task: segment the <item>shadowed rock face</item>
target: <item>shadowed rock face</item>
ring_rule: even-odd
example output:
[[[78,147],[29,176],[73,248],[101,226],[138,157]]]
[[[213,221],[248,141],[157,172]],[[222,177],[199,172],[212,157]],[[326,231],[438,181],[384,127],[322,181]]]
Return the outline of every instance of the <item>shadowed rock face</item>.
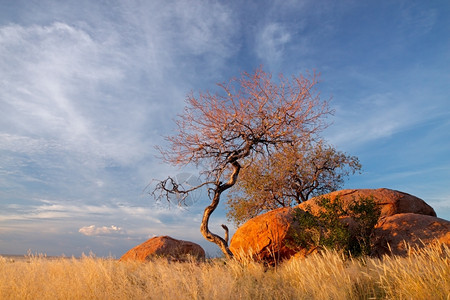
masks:
[[[143,243],[131,249],[120,258],[120,261],[134,260],[137,261],[145,261],[150,260],[155,257],[165,257],[172,260],[180,261],[184,261],[190,257],[198,259],[205,259],[205,250],[199,245],[192,242],[174,239],[168,236],[159,236],[150,239]]]
[[[293,208],[280,208],[258,216],[248,221],[238,228],[230,243],[230,249],[237,258],[251,257],[256,260],[271,263],[275,261],[286,259],[296,254],[305,252],[305,249],[292,249],[292,238],[289,232],[291,228],[295,228],[296,224],[293,224]],[[313,198],[297,206],[302,209],[309,205],[313,214],[319,214],[320,208],[316,203],[323,197],[329,198],[332,202],[337,196],[343,203],[344,207],[361,197],[371,197],[381,209],[381,214],[377,228],[382,228],[382,223],[391,224],[389,217],[401,215],[414,215],[417,220],[422,216],[430,222],[449,222],[437,218],[434,209],[419,198],[406,193],[383,188],[384,189],[363,189],[341,190],[318,197]],[[386,228],[378,230],[375,252],[381,254],[389,241],[396,243],[395,239],[391,240],[387,238],[391,232]],[[435,234],[431,225],[427,225],[429,229],[423,232],[422,239],[433,240]],[[412,235],[403,235],[410,244],[416,244],[417,239]],[[425,226],[424,221],[417,222],[417,228]],[[444,236],[445,225],[440,233],[436,233],[439,237]],[[400,225],[399,230],[403,230]]]
[[[398,255],[403,256],[407,254],[407,249],[405,241],[411,245],[421,248],[436,242],[445,244],[450,246],[450,221],[431,216],[409,213],[401,213],[381,219],[375,228],[374,235],[374,241],[373,254],[380,256],[385,254]]]

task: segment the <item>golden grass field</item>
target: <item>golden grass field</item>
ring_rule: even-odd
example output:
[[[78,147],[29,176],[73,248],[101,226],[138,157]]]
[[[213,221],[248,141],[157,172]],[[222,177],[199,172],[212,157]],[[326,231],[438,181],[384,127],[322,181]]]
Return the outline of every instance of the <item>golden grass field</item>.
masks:
[[[10,258],[0,257],[0,299],[191,299],[450,299],[450,249],[443,245],[424,250],[411,250],[409,256],[405,258],[396,257],[349,259],[335,252],[326,251],[321,254],[312,255],[305,259],[291,260],[272,268],[266,268],[262,265],[249,261],[244,263],[214,259],[203,262],[173,263],[163,259],[157,259],[148,263],[122,262],[112,259],[106,259],[91,257],[50,259],[40,256],[29,256],[24,259],[14,261]]]

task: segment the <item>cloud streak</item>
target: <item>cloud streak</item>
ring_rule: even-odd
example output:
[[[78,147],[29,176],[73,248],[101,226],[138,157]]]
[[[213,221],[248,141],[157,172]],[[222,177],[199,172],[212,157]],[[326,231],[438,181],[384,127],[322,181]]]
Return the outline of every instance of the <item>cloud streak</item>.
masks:
[[[282,57],[284,53],[284,49],[286,44],[291,40],[291,35],[286,28],[282,25],[278,23],[269,23],[258,33],[256,41],[256,52],[259,58],[267,62],[274,63],[278,62]]]
[[[92,225],[88,226],[80,227],[79,232],[82,234],[88,236],[110,235],[120,235],[125,234],[125,233],[122,228],[112,225],[108,227],[106,226],[97,227],[96,225]]]
[[[37,26],[23,27],[15,25],[2,28],[0,42],[3,46],[0,53],[3,80],[1,96],[7,108],[2,114],[2,128],[9,131],[9,135],[18,140],[40,136],[39,141],[57,142],[59,146],[65,150],[76,151],[92,155],[109,157],[118,161],[128,161],[130,156],[138,155],[136,147],[129,147],[126,152],[117,150],[123,148],[118,141],[126,133],[119,127],[108,129],[111,119],[101,119],[109,114],[98,110],[111,105],[101,99],[108,98],[108,94],[102,91],[107,86],[113,86],[122,80],[125,69],[118,63],[111,64],[113,54],[108,49],[108,45],[101,44],[84,31],[62,23],[54,23],[48,26]],[[134,114],[132,105],[130,109],[124,110],[125,115]],[[133,145],[134,140],[124,138],[120,140]],[[17,59],[10,60],[9,56]],[[135,115],[134,120],[139,120]]]

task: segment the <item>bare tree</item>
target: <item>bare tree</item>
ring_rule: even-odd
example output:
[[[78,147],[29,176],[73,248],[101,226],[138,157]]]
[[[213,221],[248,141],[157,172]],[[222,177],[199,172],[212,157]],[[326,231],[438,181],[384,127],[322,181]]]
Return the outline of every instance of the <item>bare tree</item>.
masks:
[[[201,92],[197,96],[192,93],[187,96],[185,112],[177,117],[177,134],[166,137],[170,147],[160,150],[165,161],[174,165],[201,164],[205,170],[202,174],[204,178],[203,183],[189,189],[185,189],[170,177],[158,183],[155,190],[159,197],[170,199],[171,194],[177,195],[178,202],[182,204],[191,191],[207,186],[211,202],[204,211],[200,229],[205,239],[218,245],[228,258],[233,256],[228,247],[228,240],[210,231],[209,226],[210,217],[219,204],[221,195],[237,182],[241,168],[247,164],[251,164],[254,158],[260,155],[270,155],[275,150],[283,145],[291,144],[304,139],[310,140],[326,126],[325,117],[330,111],[327,101],[322,101],[316,89],[317,77],[314,73],[306,77],[300,76],[289,79],[281,75],[275,83],[271,75],[260,68],[251,74],[244,72],[239,80],[235,78],[226,83],[218,84],[218,92]],[[223,226],[227,238],[228,234],[227,226]]]

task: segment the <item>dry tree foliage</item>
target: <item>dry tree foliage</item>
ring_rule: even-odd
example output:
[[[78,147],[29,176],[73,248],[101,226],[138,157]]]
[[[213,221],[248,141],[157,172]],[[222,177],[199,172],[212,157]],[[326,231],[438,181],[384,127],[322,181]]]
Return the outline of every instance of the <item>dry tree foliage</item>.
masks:
[[[299,77],[293,77],[291,81],[280,75],[279,84],[273,83],[271,74],[259,69],[253,74],[243,73],[241,80],[233,79],[227,84],[218,84],[223,90],[223,94],[200,93],[197,98],[192,92],[187,98],[187,106],[177,123],[178,127],[178,134],[167,138],[171,145],[171,149],[162,151],[167,162],[175,164],[200,163],[204,164],[207,159],[212,165],[212,172],[220,172],[223,165],[229,161],[231,156],[237,159],[248,156],[254,152],[265,152],[264,147],[280,145],[310,137],[324,127],[323,116],[329,112],[328,103],[320,100],[319,96],[315,91],[317,80],[315,73],[311,78]]]
[[[316,141],[306,141],[298,141],[293,145],[286,145],[281,147],[269,156],[260,158],[242,170],[239,181],[234,189],[228,195],[227,205],[228,209],[227,215],[229,220],[239,225],[261,213],[281,207],[287,207],[302,203],[312,197],[322,195],[339,189],[343,184],[348,176],[360,170],[361,166],[357,157],[348,155],[327,144],[322,140]]]
[[[307,77],[300,76],[289,79],[280,75],[277,81],[272,79],[272,75],[259,68],[252,74],[244,72],[240,79],[233,79],[226,83],[218,84],[219,92],[215,93],[207,92],[201,93],[197,96],[192,93],[187,97],[187,105],[177,121],[177,134],[167,137],[170,146],[166,149],[159,148],[165,161],[174,165],[184,165],[188,164],[203,165],[205,181],[191,189],[185,189],[170,177],[159,182],[155,190],[162,197],[170,199],[170,194],[176,194],[181,204],[190,192],[204,186],[208,187],[211,203],[205,209],[201,225],[201,232],[206,239],[217,244],[227,257],[232,257],[226,239],[210,231],[208,225],[210,216],[218,206],[221,194],[236,183],[243,163],[250,163],[257,155],[270,155],[272,151],[284,145],[293,144],[301,140],[312,140],[325,126],[325,116],[330,113],[328,102],[321,100],[316,90],[317,76],[313,74]]]

